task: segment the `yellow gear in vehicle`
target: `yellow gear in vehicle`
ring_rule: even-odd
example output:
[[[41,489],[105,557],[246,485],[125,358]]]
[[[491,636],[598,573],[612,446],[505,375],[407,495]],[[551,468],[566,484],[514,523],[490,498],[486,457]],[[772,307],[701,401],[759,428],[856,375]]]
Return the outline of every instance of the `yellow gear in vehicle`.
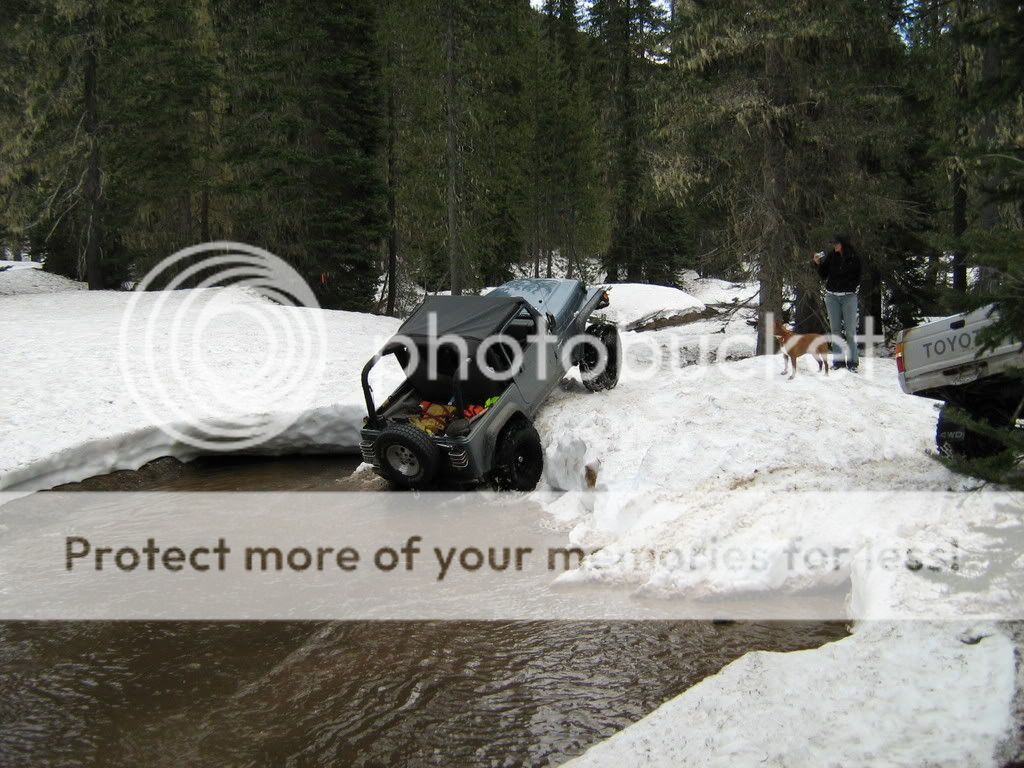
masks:
[[[409,424],[431,435],[442,432],[455,415],[455,406],[432,403],[424,401],[420,403],[421,415],[409,419]]]

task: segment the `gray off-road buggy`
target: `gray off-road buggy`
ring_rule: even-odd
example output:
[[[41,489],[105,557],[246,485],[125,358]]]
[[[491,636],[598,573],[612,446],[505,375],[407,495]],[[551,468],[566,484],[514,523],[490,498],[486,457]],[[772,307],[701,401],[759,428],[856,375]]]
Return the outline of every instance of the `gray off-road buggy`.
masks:
[[[608,293],[600,288],[587,289],[579,280],[523,279],[506,283],[485,296],[429,296],[402,325],[396,335],[363,367],[362,383],[368,415],[361,433],[361,453],[377,472],[399,487],[423,489],[445,481],[450,485],[471,486],[488,480],[501,490],[531,490],[538,484],[543,470],[543,449],[531,419],[571,365],[579,365],[584,384],[592,391],[614,388],[619,378],[619,334],[614,324],[588,324],[591,312],[609,305]],[[407,375],[405,380],[380,407],[375,407],[369,380],[370,370],[383,356],[394,354]]]

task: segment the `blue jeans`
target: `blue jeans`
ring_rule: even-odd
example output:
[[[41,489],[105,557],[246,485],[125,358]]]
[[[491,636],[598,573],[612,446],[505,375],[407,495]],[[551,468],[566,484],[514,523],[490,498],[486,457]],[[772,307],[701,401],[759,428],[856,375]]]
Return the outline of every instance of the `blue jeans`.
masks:
[[[831,334],[835,337],[845,339],[848,347],[846,363],[849,368],[856,368],[858,364],[858,351],[855,337],[857,332],[858,316],[858,297],[857,293],[843,294],[837,294],[826,291],[825,296],[825,303],[830,323]],[[843,351],[838,344],[832,343],[833,361],[840,357]]]

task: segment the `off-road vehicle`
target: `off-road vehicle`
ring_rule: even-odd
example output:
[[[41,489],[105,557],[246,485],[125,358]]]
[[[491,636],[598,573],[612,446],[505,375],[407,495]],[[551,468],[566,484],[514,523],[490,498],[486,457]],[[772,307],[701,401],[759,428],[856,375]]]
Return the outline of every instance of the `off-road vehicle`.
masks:
[[[1019,340],[1005,339],[993,348],[982,351],[977,335],[997,320],[992,306],[937,320],[902,331],[897,340],[896,359],[901,388],[905,392],[943,401],[936,428],[936,445],[943,454],[977,458],[995,454],[1004,448],[1002,442],[971,428],[956,413],[957,409],[974,421],[1000,428],[1013,428],[1021,417],[1024,400],[1024,379],[1013,373],[1014,369],[1024,368],[1024,348]]]
[[[532,419],[546,398],[573,365],[579,366],[584,384],[592,391],[613,388],[619,380],[619,334],[615,325],[589,322],[591,313],[608,305],[609,293],[601,288],[586,288],[580,280],[522,279],[509,282],[483,296],[428,296],[361,372],[367,415],[361,434],[361,456],[381,475],[402,488],[430,488],[443,481],[462,487],[489,481],[502,490],[532,490],[539,482],[543,469],[543,449]],[[369,382],[370,371],[382,357],[394,354],[405,372],[405,381],[377,408]],[[453,338],[464,342],[464,355]]]

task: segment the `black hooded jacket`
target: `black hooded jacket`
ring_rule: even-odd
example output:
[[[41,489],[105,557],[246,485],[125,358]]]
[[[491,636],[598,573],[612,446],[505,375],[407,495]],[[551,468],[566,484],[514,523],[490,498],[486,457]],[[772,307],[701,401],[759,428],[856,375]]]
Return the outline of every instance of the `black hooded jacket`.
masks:
[[[859,256],[852,247],[845,246],[841,252],[827,251],[821,263],[815,265],[819,275],[825,282],[826,290],[833,293],[851,293],[857,291],[860,283],[861,273],[861,264]]]

